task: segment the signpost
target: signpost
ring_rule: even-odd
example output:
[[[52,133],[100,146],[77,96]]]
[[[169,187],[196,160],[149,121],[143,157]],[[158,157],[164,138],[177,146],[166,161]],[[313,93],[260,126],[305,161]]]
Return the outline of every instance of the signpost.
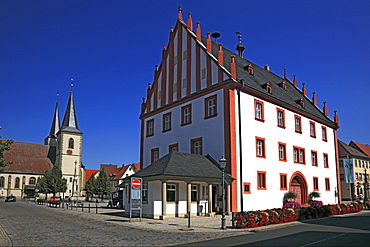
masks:
[[[130,190],[130,196],[131,194],[130,201],[130,223],[131,221],[132,215],[132,211],[135,210],[139,210],[140,212],[140,223],[142,220],[142,199],[141,195],[142,187],[142,179],[133,177],[132,179],[131,177]]]

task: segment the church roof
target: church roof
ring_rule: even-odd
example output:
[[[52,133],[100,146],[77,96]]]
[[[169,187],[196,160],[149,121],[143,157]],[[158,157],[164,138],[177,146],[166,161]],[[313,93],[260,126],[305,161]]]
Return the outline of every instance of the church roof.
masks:
[[[10,146],[10,150],[4,152],[4,157],[6,161],[12,161],[13,163],[3,168],[5,173],[21,173],[40,174],[44,174],[47,169],[51,170],[53,166],[51,161],[48,157],[48,154],[50,146],[46,145],[37,144],[20,142],[15,142]]]
[[[222,176],[222,170],[210,156],[205,156],[193,154],[177,152],[171,152],[160,159],[156,161],[150,165],[142,169],[133,175],[135,177],[165,177],[175,179],[187,179],[191,178],[195,179],[197,178],[219,180]],[[231,179],[231,176],[227,173],[225,173],[227,179]]]
[[[64,117],[61,129],[61,131],[65,131],[78,133],[82,133],[78,128],[78,127],[75,108],[73,95],[73,91],[71,89],[66,111]]]
[[[50,132],[48,137],[55,138],[60,129],[60,122],[59,111],[58,102],[57,100],[55,108],[54,115]]]

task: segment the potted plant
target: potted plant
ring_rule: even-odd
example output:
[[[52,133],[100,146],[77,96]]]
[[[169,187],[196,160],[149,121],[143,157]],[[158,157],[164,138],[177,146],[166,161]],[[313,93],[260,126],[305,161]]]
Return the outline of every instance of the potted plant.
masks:
[[[284,202],[292,202],[293,200],[293,199],[297,198],[297,194],[295,192],[289,191],[285,193],[284,194]]]
[[[323,201],[319,201],[315,200],[315,198],[319,198],[321,196],[319,192],[313,191],[314,192],[310,192],[308,196],[308,200],[310,205],[313,206],[319,206],[323,205],[322,202]]]

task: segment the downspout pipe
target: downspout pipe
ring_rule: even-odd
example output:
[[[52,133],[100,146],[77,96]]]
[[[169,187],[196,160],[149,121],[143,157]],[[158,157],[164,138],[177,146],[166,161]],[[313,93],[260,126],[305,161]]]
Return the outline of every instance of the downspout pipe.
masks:
[[[241,86],[237,89],[238,97],[238,118],[239,144],[239,168],[240,188],[240,210],[242,213],[243,209],[243,195],[244,197],[243,188],[243,173],[242,150],[242,139],[241,114],[241,107],[240,92],[244,85],[244,81],[242,80],[239,81],[240,85]]]

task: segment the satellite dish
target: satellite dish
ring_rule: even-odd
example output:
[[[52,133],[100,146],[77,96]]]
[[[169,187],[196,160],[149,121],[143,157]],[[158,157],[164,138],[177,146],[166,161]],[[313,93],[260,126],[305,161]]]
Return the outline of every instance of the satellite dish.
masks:
[[[211,35],[212,39],[213,37],[216,43],[217,42],[217,38],[218,38],[222,35],[218,32],[213,32]]]

